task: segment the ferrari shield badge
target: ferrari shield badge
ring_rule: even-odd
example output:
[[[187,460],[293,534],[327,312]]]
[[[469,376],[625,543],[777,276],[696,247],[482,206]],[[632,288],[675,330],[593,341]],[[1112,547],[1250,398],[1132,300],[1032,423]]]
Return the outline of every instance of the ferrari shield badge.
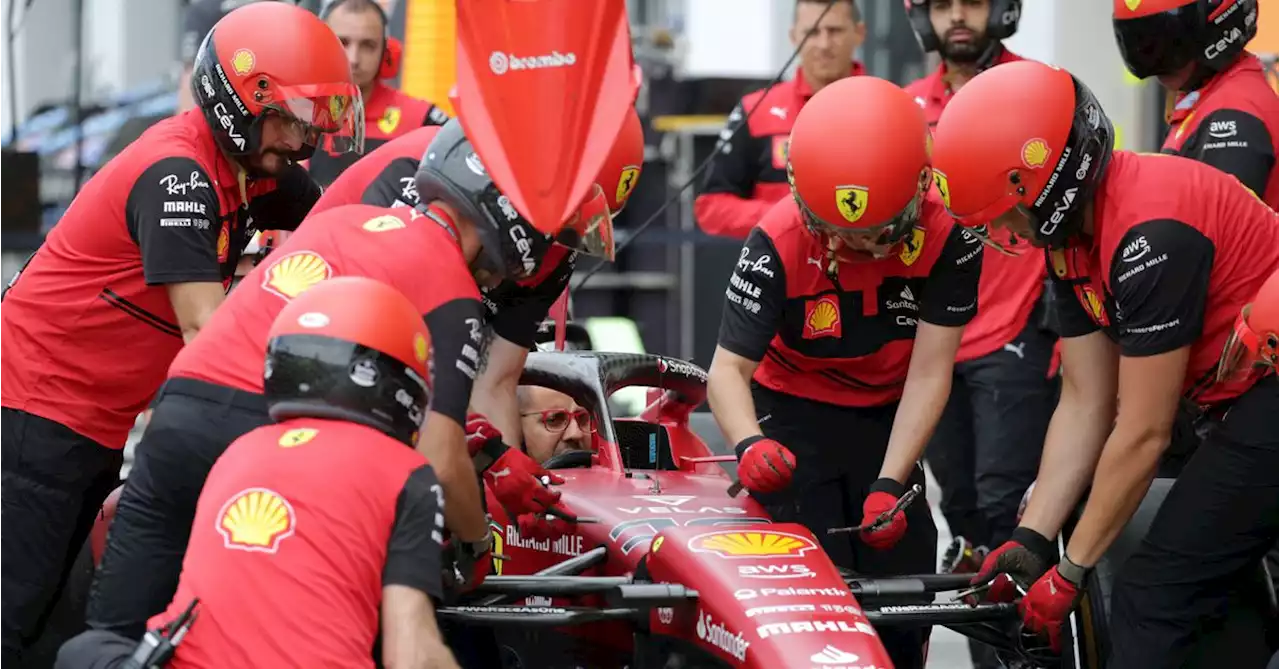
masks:
[[[225,548],[253,552],[276,553],[281,542],[295,532],[296,515],[290,503],[279,493],[265,488],[251,488],[239,492],[226,502],[218,514],[217,530],[223,536]]]
[[[868,190],[864,187],[849,185],[836,187],[835,194],[838,210],[846,221],[850,223],[855,223],[860,220],[865,212],[869,196]]]
[[[951,208],[949,183],[946,175],[942,171],[932,170],[934,183],[945,207],[950,211]]]
[[[381,215],[364,222],[361,227],[366,231],[373,232],[382,232],[399,229],[404,229],[406,225],[402,219],[393,215]]]
[[[505,556],[504,550],[503,526],[495,522],[491,522],[490,527],[493,538],[493,549],[492,553],[493,571],[495,575],[501,576],[503,572],[503,563],[505,560],[501,556]]]
[[[914,227],[909,234],[903,240],[899,256],[905,266],[911,266],[916,262],[922,251],[926,236],[925,230],[920,227]]]
[[[402,115],[401,111],[398,107],[390,106],[385,109],[383,114],[379,119],[377,123],[379,130],[384,134],[390,135],[398,126]]]
[[[278,441],[278,445],[283,448],[293,448],[308,443],[318,434],[318,430],[313,428],[297,428],[289,430],[282,434]]]
[[[618,203],[619,210],[623,206],[633,192],[639,177],[640,171],[639,167],[635,166],[626,166],[622,171],[615,193],[614,201]]]

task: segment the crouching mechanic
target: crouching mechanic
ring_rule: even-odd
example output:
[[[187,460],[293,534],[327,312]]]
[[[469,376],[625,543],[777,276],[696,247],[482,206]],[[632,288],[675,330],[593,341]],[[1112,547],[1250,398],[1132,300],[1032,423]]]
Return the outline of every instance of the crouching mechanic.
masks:
[[[1202,626],[1224,614],[1232,580],[1254,566],[1277,538],[1277,383],[1275,374],[1216,380],[1219,358],[1242,308],[1277,269],[1277,215],[1235,178],[1211,166],[1178,157],[1113,151],[1113,126],[1090,91],[1068,72],[1035,62],[1009,63],[980,74],[953,98],[936,128],[934,157],[938,178],[949,185],[949,208],[965,224],[991,223],[1045,248],[1063,340],[1064,384],[1050,427],[1034,492],[1013,538],[991,553],[975,582],[987,582],[1004,572],[1030,590],[1018,605],[1026,627],[1058,647],[1062,623],[1074,606],[1086,577],[1141,503],[1169,441],[1180,402],[1193,406],[1208,433],[1163,502],[1141,546],[1125,562],[1111,595],[1111,667],[1180,667]],[[1056,568],[1052,541],[1090,483],[1088,501]],[[1031,150],[1048,158],[1031,164],[1025,158]]]
[[[452,121],[439,132],[415,177],[426,202],[417,208],[342,207],[311,218],[246,278],[200,336],[175,360],[123,492],[90,597],[89,625],[133,637],[141,634],[142,625],[167,603],[175,590],[197,495],[212,464],[237,437],[270,421],[262,391],[260,364],[271,320],[289,301],[331,276],[361,275],[382,281],[404,292],[423,316],[434,340],[433,402],[418,448],[431,460],[446,492],[448,527],[476,557],[488,553],[491,541],[475,471],[484,468],[467,457],[463,429],[472,385],[482,358],[482,331],[486,318],[477,286],[534,273],[553,244],[519,216],[507,216],[500,204],[504,199],[480,164],[458,121]],[[484,464],[519,473],[493,480],[496,495],[513,516],[545,509],[558,501],[558,494],[541,486],[542,469],[517,449],[491,450]],[[600,220],[572,222],[610,232],[607,215]],[[355,367],[351,373],[367,383],[377,383],[377,377]],[[484,560],[478,560],[473,584],[484,578]]]
[[[180,583],[169,609],[149,621],[152,629],[169,624],[198,599],[198,615],[167,666],[174,668],[321,666],[374,667],[371,650],[381,627],[382,665],[396,668],[457,667],[435,624],[433,602],[442,599],[443,492],[429,463],[414,447],[432,394],[428,384],[429,333],[415,304],[387,284],[361,277],[338,277],[319,284],[281,309],[267,336],[263,398],[276,424],[260,427],[236,440],[211,470],[198,503]],[[58,669],[122,667],[138,640],[103,631],[89,631],[63,645]]]
[[[542,262],[540,271],[528,276],[513,275],[495,286],[481,285],[481,297],[487,313],[486,355],[471,398],[473,411],[487,416],[512,445],[522,443],[516,391],[528,352],[535,346],[538,328],[565,289],[576,265],[576,255],[567,248],[555,247]],[[420,199],[414,176],[425,149],[439,129],[426,126],[387,143],[352,165],[329,187],[313,209],[313,215],[344,204],[366,203],[382,207],[416,206]],[[644,156],[643,130],[638,114],[631,108],[624,119],[620,132],[606,157],[583,211],[606,204],[611,216],[616,216],[630,198],[641,175]],[[503,215],[517,215],[508,202]]]
[[[192,84],[198,107],[156,124],[92,177],[4,295],[2,326],[3,480],[3,663],[16,662],[21,648],[40,635],[40,627],[90,529],[102,501],[117,483],[127,434],[164,379],[165,368],[222,303],[246,239],[256,227],[295,228],[319,196],[319,189],[295,162],[309,156],[327,134],[335,147],[359,150],[359,129],[353,125],[359,98],[339,42],[312,13],[281,3],[260,3],[231,11],[204,40]]]
[[[884,528],[855,537],[826,530],[869,523],[893,507],[908,485],[925,483],[918,461],[946,402],[962,328],[974,316],[983,245],[952,222],[932,192],[927,128],[922,110],[905,91],[882,79],[858,76],[833,83],[817,93],[801,111],[792,130],[788,168],[793,198],[778,203],[749,235],[730,283],[717,348],[709,372],[708,397],[716,421],[738,455],[740,480],[779,522],[799,522],[814,532],[835,564],[870,576],[933,571],[937,533],[927,506],[920,503],[894,515]],[[924,631],[885,629],[879,631],[896,667],[923,667]]]

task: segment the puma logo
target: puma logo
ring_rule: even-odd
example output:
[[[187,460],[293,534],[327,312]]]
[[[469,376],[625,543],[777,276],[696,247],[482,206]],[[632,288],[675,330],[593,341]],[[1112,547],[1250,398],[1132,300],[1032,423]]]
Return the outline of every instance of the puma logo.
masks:
[[[1007,343],[1003,345],[1003,349],[1014,353],[1020,359],[1025,359],[1024,349],[1025,351],[1025,342],[1015,344],[1013,343]]]
[[[815,266],[822,270],[824,267],[820,258],[808,257],[810,258],[806,258],[806,262]]]
[[[511,471],[509,467],[507,467],[502,470],[488,473],[492,479],[498,479],[510,475]]]

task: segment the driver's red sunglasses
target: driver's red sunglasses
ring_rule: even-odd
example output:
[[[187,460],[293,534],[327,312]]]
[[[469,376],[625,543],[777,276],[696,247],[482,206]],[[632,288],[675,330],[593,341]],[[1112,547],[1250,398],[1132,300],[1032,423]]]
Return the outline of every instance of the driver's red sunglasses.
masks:
[[[585,409],[579,409],[571,412],[563,409],[552,409],[536,412],[521,413],[521,417],[538,416],[545,428],[553,432],[561,432],[567,429],[571,419],[577,423],[579,428],[585,432],[591,432],[591,416]]]

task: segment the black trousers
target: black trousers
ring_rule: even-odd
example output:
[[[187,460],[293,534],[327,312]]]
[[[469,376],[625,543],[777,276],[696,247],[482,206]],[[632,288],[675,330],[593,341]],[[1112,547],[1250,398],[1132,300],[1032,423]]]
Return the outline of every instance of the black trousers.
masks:
[[[0,586],[2,590],[3,666],[17,666],[24,652],[41,633],[103,501],[118,483],[123,451],[108,448],[56,422],[19,410],[3,408],[0,417],[2,452],[0,491],[3,519],[3,541],[0,545]]]
[[[1277,454],[1280,386],[1275,376],[1268,376],[1238,398],[1192,456],[1162,504],[1144,540],[1123,565],[1112,593],[1110,629],[1111,651],[1108,667],[1175,668],[1183,665],[1201,632],[1224,619],[1232,588],[1257,566],[1265,553],[1276,545],[1278,504],[1277,474],[1280,464]],[[1247,666],[1224,659],[1222,666]]]
[[[956,364],[951,396],[925,455],[941,490],[940,509],[953,535],[964,536],[974,544],[993,548],[1005,542],[1016,525],[1016,513],[1023,495],[1036,477],[1048,424],[1057,402],[1058,379],[1046,379],[1057,337],[1040,327],[1034,314],[1025,328],[1012,342],[983,357]]]
[[[139,641],[124,637],[110,632],[95,630],[89,630],[69,640],[58,653],[53,669],[124,669],[137,668],[137,663],[129,663],[130,659],[139,645]]]
[[[878,551],[862,543],[856,533],[827,534],[829,528],[861,525],[863,502],[883,463],[897,405],[867,408],[849,408],[819,403],[753,385],[753,396],[760,425],[765,435],[785,445],[795,454],[797,466],[790,487],[777,493],[755,496],[777,522],[797,522],[811,530],[836,565],[871,577],[933,572],[936,564],[937,533],[928,505],[921,499],[906,509],[908,529],[903,539],[891,550]],[[884,627],[877,630],[896,668],[903,669],[923,668],[923,649],[928,630]],[[906,485],[926,484],[923,470],[916,466]]]
[[[108,534],[107,546],[91,590],[87,616],[91,628],[113,632],[129,638],[141,639],[148,618],[165,610],[176,590],[199,494],[214,463],[234,440],[246,433],[271,422],[263,396],[189,379],[172,379],[164,385],[138,450]]]

